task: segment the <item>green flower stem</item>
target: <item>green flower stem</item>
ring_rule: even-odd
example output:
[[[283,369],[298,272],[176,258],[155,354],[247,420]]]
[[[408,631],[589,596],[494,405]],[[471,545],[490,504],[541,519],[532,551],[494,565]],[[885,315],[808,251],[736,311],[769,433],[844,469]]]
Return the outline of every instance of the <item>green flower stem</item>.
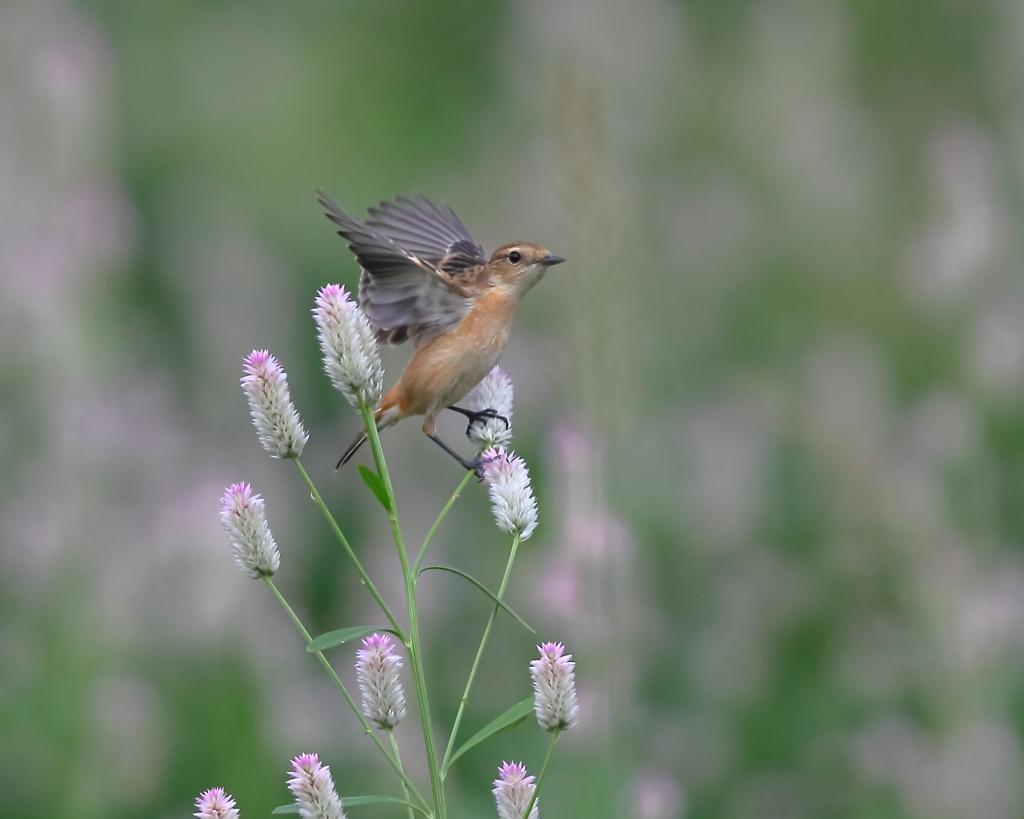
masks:
[[[297,457],[292,459],[296,467],[305,481],[313,499],[323,514],[354,565],[362,581],[376,601],[390,622],[392,626],[399,635],[404,634],[398,622],[372,582],[340,528],[324,502],[306,471]]]
[[[542,769],[537,779],[534,793],[523,815],[524,819],[529,816],[539,796],[540,792],[554,749],[556,743],[561,733],[561,730],[556,730],[552,733],[552,737]]]
[[[315,652],[321,663],[327,671],[361,723],[364,731],[374,742],[399,775],[404,787],[423,805],[423,814],[430,817],[429,806],[412,783],[405,774],[397,757],[397,751],[393,758],[374,731],[325,656],[322,652]],[[270,577],[263,577],[264,581],[289,615],[307,642],[311,642],[312,638],[297,615],[279,591]]]
[[[426,552],[427,548],[439,526],[453,505],[467,485],[474,473],[468,470],[465,476],[441,511],[428,533],[418,554],[413,567],[414,574],[418,575],[421,564]]]
[[[471,668],[455,719],[441,768],[442,778],[446,775],[459,728],[474,680],[490,633],[500,608],[499,604],[495,604],[487,623]],[[509,581],[521,536],[515,534],[505,570],[497,595],[497,600],[502,600]]]
[[[409,630],[406,646],[410,656],[410,669],[413,677],[421,722],[436,819],[447,819],[442,777],[440,772],[429,707],[418,621],[415,574],[411,571],[397,514],[394,492],[372,410],[360,397],[359,404],[371,445],[378,474],[386,489],[389,500],[388,514],[402,569],[405,584]]]
[[[387,731],[392,749],[393,755],[399,770],[403,770],[397,741],[394,735],[393,728],[388,728]],[[410,801],[409,791],[403,780],[402,786],[406,802]],[[413,809],[410,805],[407,809],[409,819],[414,819],[413,814]]]

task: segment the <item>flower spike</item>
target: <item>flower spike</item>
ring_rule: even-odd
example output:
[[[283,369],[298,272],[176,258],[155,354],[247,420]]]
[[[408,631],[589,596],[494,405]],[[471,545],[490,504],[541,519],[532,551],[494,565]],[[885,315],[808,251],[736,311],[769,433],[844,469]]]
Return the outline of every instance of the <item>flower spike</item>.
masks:
[[[481,453],[508,444],[512,437],[511,423],[513,410],[513,387],[511,379],[500,367],[496,366],[470,391],[465,400],[465,406],[473,413],[482,413],[490,409],[494,416],[479,415],[471,420],[466,434]]]
[[[493,790],[499,819],[524,819],[524,815],[536,789],[535,777],[527,775],[526,767],[521,763],[511,763],[505,762],[499,768],[499,778],[493,782],[495,786]],[[529,819],[539,819],[539,799],[534,801]]]
[[[487,486],[496,523],[499,529],[510,534],[518,534],[523,541],[531,536],[537,525],[537,504],[531,486],[529,472],[523,459],[508,452],[502,447],[486,452],[482,459],[483,480]]]
[[[406,715],[404,692],[399,677],[399,670],[402,666],[401,658],[395,653],[391,638],[387,635],[375,633],[362,640],[363,649],[357,651],[356,671],[360,690],[363,696],[363,712],[379,729],[393,729]]]
[[[226,533],[233,544],[236,563],[249,577],[256,579],[273,576],[279,568],[280,558],[279,551],[265,516],[264,502],[260,495],[253,493],[250,484],[238,483],[227,488],[222,499],[220,517]]]
[[[197,810],[193,815],[199,819],[239,819],[240,813],[235,806],[235,800],[221,788],[214,788],[203,792],[197,799],[195,803]]]
[[[245,376],[240,380],[249,404],[251,415],[261,444],[274,458],[294,458],[300,455],[308,437],[290,398],[286,375],[278,360],[266,350],[253,351],[244,361]]]
[[[342,286],[330,283],[319,291],[313,313],[315,319],[326,372],[335,387],[342,392],[353,407],[358,407],[359,397],[370,407],[375,407],[380,399],[383,381],[383,371],[375,335],[366,317]]]
[[[321,764],[316,754],[302,754],[292,761],[293,768],[291,778],[287,781],[287,786],[295,798],[302,819],[345,819],[346,815],[336,791],[329,767]]]
[[[535,695],[535,714],[541,726],[548,731],[566,731],[577,723],[578,709],[574,675],[575,663],[571,661],[572,655],[564,654],[564,646],[559,643],[547,643],[537,647],[542,657],[531,662],[531,673]]]

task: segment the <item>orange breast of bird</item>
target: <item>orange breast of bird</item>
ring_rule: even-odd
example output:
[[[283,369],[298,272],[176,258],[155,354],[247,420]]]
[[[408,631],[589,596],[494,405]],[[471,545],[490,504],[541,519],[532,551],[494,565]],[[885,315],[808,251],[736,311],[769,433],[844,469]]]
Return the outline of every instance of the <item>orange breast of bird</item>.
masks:
[[[399,383],[399,406],[403,416],[425,414],[430,420],[445,408],[460,401],[496,364],[507,344],[512,323],[518,309],[518,299],[495,287],[476,298],[470,311],[450,332],[439,336],[416,350]]]

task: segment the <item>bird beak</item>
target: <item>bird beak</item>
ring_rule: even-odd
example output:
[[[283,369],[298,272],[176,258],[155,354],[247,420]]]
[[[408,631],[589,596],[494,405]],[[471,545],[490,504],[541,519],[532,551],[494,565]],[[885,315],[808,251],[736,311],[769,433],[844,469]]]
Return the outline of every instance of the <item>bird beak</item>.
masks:
[[[550,253],[539,260],[538,264],[544,266],[553,266],[567,261],[564,257],[558,256]]]

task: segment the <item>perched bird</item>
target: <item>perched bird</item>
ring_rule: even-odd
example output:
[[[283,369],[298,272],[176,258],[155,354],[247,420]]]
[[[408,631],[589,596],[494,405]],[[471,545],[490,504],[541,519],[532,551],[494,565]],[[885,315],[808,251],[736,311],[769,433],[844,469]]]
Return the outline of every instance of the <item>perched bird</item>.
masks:
[[[480,462],[464,460],[435,435],[435,419],[444,408],[452,409],[470,418],[498,417],[494,410],[474,411],[455,406],[495,366],[505,348],[521,299],[543,276],[549,267],[565,261],[534,242],[517,242],[504,245],[488,258],[449,206],[434,204],[424,196],[402,197],[369,210],[371,218],[365,221],[352,217],[321,191],[319,201],[326,210],[326,216],[341,228],[337,233],[347,240],[362,269],[358,292],[360,305],[380,341],[397,345],[411,338],[415,350],[400,379],[382,399],[374,414],[378,430],[414,415],[424,415],[423,431],[467,469],[477,469]],[[339,467],[348,461],[367,437],[364,429],[340,458]]]

